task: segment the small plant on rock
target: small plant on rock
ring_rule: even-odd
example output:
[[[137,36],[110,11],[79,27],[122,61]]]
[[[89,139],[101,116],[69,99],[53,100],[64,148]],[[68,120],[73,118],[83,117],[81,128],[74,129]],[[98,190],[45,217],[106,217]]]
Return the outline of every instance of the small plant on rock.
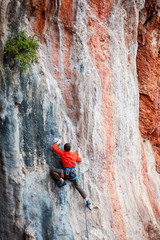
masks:
[[[21,68],[23,73],[25,73],[28,69],[35,61],[37,57],[36,54],[37,54],[36,51],[38,49],[39,45],[39,40],[37,35],[36,34],[32,37],[29,37],[27,36],[25,31],[20,31],[22,32],[12,32],[12,33],[8,40],[6,41],[4,50],[5,54],[5,58],[13,59]]]

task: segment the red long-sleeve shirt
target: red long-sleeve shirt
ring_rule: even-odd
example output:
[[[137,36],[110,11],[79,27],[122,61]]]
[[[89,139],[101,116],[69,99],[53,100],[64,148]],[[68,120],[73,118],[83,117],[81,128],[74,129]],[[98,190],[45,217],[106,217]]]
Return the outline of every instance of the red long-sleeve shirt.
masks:
[[[74,152],[68,151],[63,151],[58,148],[58,144],[56,143],[55,143],[52,148],[61,158],[63,167],[66,168],[74,168],[76,166],[76,162],[80,162],[82,161],[80,157],[76,154]]]

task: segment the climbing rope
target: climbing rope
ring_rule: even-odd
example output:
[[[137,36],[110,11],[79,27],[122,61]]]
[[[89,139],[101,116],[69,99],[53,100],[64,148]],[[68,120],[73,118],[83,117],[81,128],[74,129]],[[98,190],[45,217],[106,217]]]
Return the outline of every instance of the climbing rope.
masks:
[[[88,228],[87,221],[86,208],[85,201],[83,198],[84,210],[85,214],[85,218],[86,230],[87,240],[89,240]],[[84,189],[84,172],[78,172],[78,174],[82,174],[83,178],[83,191]]]

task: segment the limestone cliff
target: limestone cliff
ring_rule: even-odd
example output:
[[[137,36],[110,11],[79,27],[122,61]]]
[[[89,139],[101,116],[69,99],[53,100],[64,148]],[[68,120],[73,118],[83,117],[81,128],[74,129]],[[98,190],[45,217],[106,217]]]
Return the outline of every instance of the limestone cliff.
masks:
[[[160,3],[156,0],[124,0],[94,0],[57,0],[53,1],[45,0],[0,0],[0,110],[0,240],[7,240],[79,240],[86,239],[85,217],[82,198],[69,183],[62,189],[57,188],[49,173],[53,166],[60,167],[60,160],[52,150],[52,146],[58,137],[71,144],[74,152],[78,146],[82,149],[83,161],[76,168],[84,172],[85,180],[85,189],[93,204],[93,211],[87,210],[88,234],[90,240],[144,240],[149,239],[156,240],[160,239],[160,216],[159,137],[159,97],[160,80],[159,35]],[[38,59],[26,74],[22,73],[20,69],[15,68],[12,62],[4,59],[4,46],[9,34],[8,30],[13,31],[25,30],[28,35],[38,34],[41,42],[38,52]],[[82,175],[79,173],[79,180],[82,185]]]

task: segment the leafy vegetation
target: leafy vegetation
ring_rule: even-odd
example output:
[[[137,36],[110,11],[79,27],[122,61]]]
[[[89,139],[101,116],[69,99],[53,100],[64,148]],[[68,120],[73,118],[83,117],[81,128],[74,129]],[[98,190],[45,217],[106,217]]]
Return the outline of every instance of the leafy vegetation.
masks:
[[[6,41],[4,50],[5,52],[5,57],[7,58],[14,59],[14,60],[21,68],[23,73],[24,72],[25,73],[30,66],[34,63],[37,57],[36,54],[36,50],[38,49],[39,45],[39,40],[37,35],[36,34],[32,37],[28,37],[25,32],[26,31],[22,31],[18,33],[16,32],[12,32],[12,33],[8,40]]]

